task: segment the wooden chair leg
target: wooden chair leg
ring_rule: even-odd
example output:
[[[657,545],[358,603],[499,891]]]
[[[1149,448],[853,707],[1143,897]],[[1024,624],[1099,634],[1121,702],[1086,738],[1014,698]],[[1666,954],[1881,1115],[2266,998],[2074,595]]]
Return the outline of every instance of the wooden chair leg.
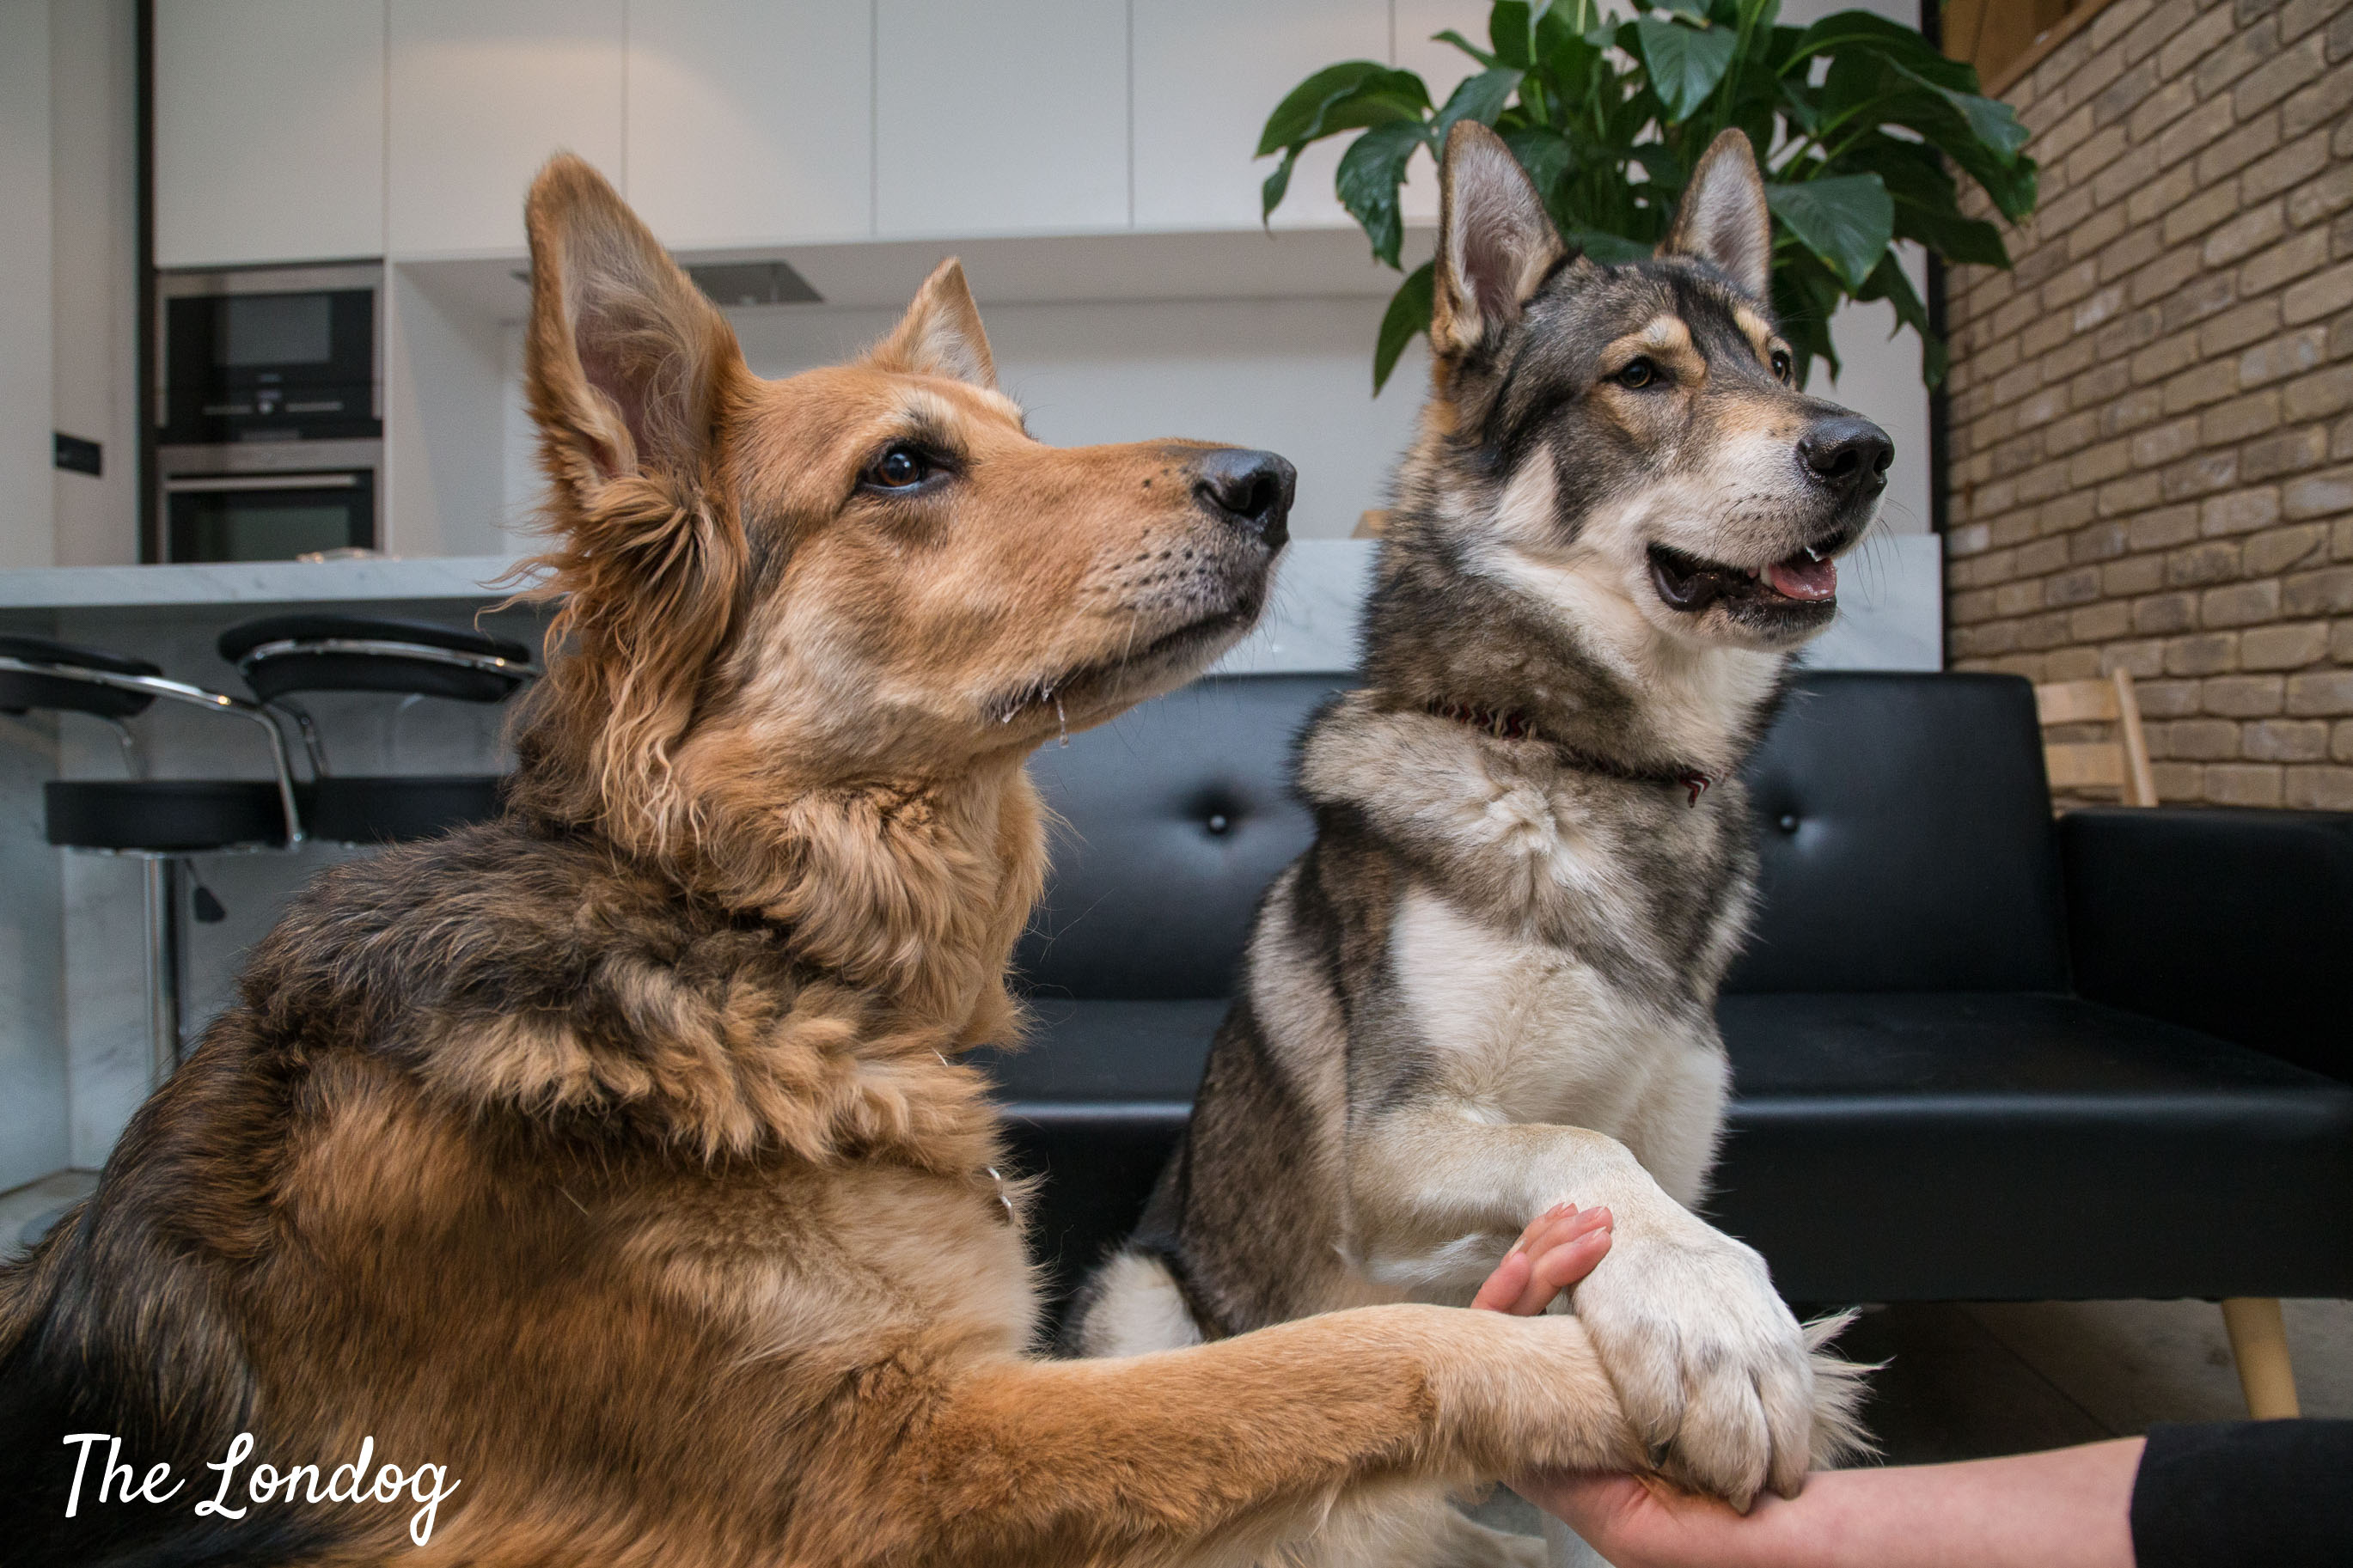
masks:
[[[2277,1299],[2224,1299],[2221,1307],[2250,1414],[2254,1419],[2295,1418],[2300,1414],[2280,1304]]]

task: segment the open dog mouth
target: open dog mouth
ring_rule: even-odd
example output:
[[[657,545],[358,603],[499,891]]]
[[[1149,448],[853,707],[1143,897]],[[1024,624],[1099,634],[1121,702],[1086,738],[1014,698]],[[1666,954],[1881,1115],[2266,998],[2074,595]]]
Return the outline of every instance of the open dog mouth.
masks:
[[[1840,541],[1819,546],[1807,546],[1762,568],[1747,568],[1712,562],[1654,542],[1647,550],[1652,581],[1661,600],[1676,612],[1696,613],[1721,600],[1767,607],[1829,606],[1836,603],[1837,566],[1833,557]]]

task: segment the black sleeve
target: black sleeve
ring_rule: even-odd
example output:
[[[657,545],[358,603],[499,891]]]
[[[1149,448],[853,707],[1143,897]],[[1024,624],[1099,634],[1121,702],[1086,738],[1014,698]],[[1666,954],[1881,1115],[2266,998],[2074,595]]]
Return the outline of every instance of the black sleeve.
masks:
[[[2279,1420],[2154,1426],[2137,1473],[2130,1508],[2131,1533],[2138,1568],[2341,1568],[2353,1563],[2353,1420]]]

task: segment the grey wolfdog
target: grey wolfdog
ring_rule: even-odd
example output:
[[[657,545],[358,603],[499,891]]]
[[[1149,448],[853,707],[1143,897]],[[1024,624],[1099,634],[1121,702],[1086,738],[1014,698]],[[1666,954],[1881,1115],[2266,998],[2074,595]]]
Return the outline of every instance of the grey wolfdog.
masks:
[[[1668,1476],[1746,1505],[1761,1487],[1793,1494],[1810,1466],[1858,1445],[1856,1370],[1831,1358],[1775,1293],[1760,1256],[1694,1216],[1720,1136],[1729,1072],[1712,1008],[1751,909],[1756,865],[1739,768],[1775,710],[1795,651],[1834,618],[1837,564],[1872,521],[1894,452],[1878,426],[1799,391],[1766,305],[1771,229],[1754,153],[1736,131],[1707,149],[1656,258],[1611,267],[1569,254],[1503,142],[1468,122],[1454,128],[1442,162],[1431,393],[1402,472],[1363,627],[1362,686],[1321,711],[1300,742],[1296,784],[1318,823],[1314,845],[1275,880],[1258,911],[1237,996],[1216,1037],[1189,1129],[1133,1239],[1090,1280],[1070,1333],[1083,1354],[1124,1354],[1204,1341],[1345,1306],[1403,1299],[1463,1305],[1525,1224],[1561,1199],[1614,1211],[1615,1247],[1571,1298],[1626,1410]],[[1305,1561],[1447,1564],[1531,1561],[1535,1543],[1472,1525],[1434,1489],[1400,1487],[1369,1501],[1341,1500]]]

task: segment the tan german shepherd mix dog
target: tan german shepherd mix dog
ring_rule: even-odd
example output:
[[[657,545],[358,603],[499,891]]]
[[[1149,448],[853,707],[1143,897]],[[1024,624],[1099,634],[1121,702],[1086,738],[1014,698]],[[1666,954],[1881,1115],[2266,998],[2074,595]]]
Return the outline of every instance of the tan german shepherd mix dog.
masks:
[[[860,362],[770,384],[749,374],[730,328],[586,164],[559,157],[532,190],[528,382],[553,496],[561,647],[518,731],[521,763],[506,818],[329,872],[255,951],[237,1003],[134,1120],[91,1198],[0,1281],[0,1542],[14,1566],[227,1563],[554,1565],[1175,1563],[1250,1559],[1307,1531],[1342,1497],[1538,1467],[1632,1468],[1646,1460],[1580,1322],[1403,1304],[1342,1312],[1166,1353],[1079,1363],[1033,1355],[1039,1316],[995,1113],[963,1051],[1017,1032],[1004,973],[1042,879],[1040,813],[1022,761],[1060,723],[1092,725],[1186,679],[1244,631],[1263,605],[1293,483],[1281,458],[1177,441],[1062,451],[1036,444],[1004,395],[960,268],[944,264],[892,334]]]

